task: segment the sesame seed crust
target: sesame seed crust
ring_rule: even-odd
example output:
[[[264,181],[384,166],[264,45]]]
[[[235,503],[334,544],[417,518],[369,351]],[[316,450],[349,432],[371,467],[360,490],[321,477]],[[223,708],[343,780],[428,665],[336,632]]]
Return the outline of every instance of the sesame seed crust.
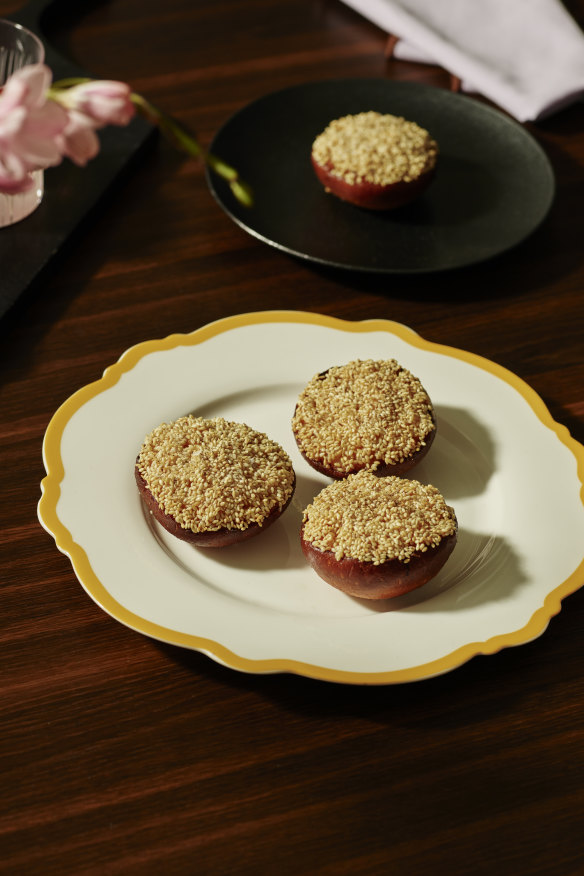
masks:
[[[404,564],[438,546],[442,540],[457,535],[457,521],[453,508],[447,505],[444,498],[437,488],[417,481],[394,477],[380,478],[365,470],[340,481],[334,482],[322,490],[303,513],[302,538],[321,551],[331,551],[337,561],[346,558],[378,565],[397,559]]]
[[[314,375],[299,396],[291,425],[299,448],[310,464],[333,477],[341,477],[363,468],[377,469],[386,465],[391,473],[403,473],[405,464],[426,449],[433,439],[436,427],[433,405],[419,379],[393,359],[387,360],[356,360],[341,366],[334,366],[324,373]]]
[[[220,530],[244,530],[254,525],[261,525],[288,504],[294,490],[295,478],[291,460],[282,447],[263,433],[254,430],[245,424],[227,421],[222,418],[206,419],[188,415],[168,424],[160,424],[146,437],[136,463],[136,469],[163,513],[173,518],[182,529],[197,533],[212,532]]]
[[[402,182],[412,182],[435,167],[438,154],[438,146],[427,131],[415,123],[398,116],[369,111],[334,119],[315,139],[312,146],[312,158],[319,165],[327,169],[334,176],[352,185],[358,185],[364,182],[384,186]]]

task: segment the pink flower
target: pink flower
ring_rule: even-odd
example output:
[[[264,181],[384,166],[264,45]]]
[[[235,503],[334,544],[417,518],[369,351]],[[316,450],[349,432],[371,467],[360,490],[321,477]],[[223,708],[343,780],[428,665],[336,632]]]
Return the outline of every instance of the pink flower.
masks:
[[[68,114],[68,123],[63,133],[62,150],[64,155],[82,167],[99,153],[100,144],[95,131],[107,125],[113,124],[122,126],[128,124],[135,114],[135,109],[131,99],[131,89],[126,83],[106,80],[93,80],[61,90],[55,89],[51,92],[51,97],[61,105]]]
[[[98,154],[100,147],[99,140],[95,132],[94,122],[87,116],[74,110],[70,110],[68,114],[68,123],[61,137],[63,154],[79,166],[85,166],[87,162]]]
[[[64,155],[82,167],[99,152],[100,144],[95,130],[109,124],[127,125],[135,113],[130,87],[124,83],[112,81],[91,81],[68,88],[51,88],[52,73],[45,65],[30,65],[18,71],[9,78],[0,96],[0,191],[10,194],[26,191],[33,185],[30,171],[60,164]]]
[[[106,80],[95,80],[75,86],[59,94],[58,99],[67,109],[75,111],[84,115],[93,122],[95,128],[99,128],[108,125],[126,126],[135,115],[135,108],[131,100],[131,88],[126,84],[121,82]]]
[[[0,193],[13,194],[26,191],[33,186],[32,171],[58,165],[65,156],[82,167],[99,152],[100,144],[96,131],[107,125],[127,125],[137,112],[161,129],[176,146],[191,156],[200,156],[212,170],[227,180],[235,196],[242,204],[249,206],[253,203],[250,190],[241,180],[234,169],[210,153],[205,155],[194,137],[172,119],[139,95],[133,93],[127,84],[110,80],[74,81],[66,80],[51,85],[52,73],[45,65],[30,65],[13,74],[0,91]]]
[[[31,65],[18,71],[10,77],[0,95],[0,190],[12,194],[25,191],[33,187],[30,171],[59,164],[62,159],[62,148],[58,139],[68,123],[68,116],[64,109],[52,101],[47,101],[46,93],[51,81],[51,71],[43,65]]]

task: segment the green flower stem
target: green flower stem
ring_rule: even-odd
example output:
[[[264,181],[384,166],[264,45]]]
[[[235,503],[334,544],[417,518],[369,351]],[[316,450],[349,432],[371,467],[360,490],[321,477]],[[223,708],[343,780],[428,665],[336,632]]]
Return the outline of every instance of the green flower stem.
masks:
[[[253,195],[250,187],[240,179],[236,170],[212,153],[204,151],[192,133],[187,130],[184,126],[160,110],[140,95],[133,93],[131,99],[140,114],[149,121],[157,126],[166,137],[175,147],[191,156],[201,158],[208,167],[219,176],[227,181],[233,194],[242,205],[250,208],[253,204]]]
[[[163,135],[178,149],[192,157],[200,158],[213,172],[227,181],[233,194],[240,203],[247,207],[253,206],[253,196],[251,188],[241,179],[235,169],[213,154],[202,149],[195,137],[181,124],[169,116],[140,95],[132,92],[130,98],[138,113],[148,121],[158,127]],[[59,93],[75,86],[93,81],[91,78],[67,78],[54,83],[48,91],[47,97],[59,100]]]
[[[73,77],[69,78],[63,79],[52,83],[47,92],[48,98],[53,98],[58,92],[66,90],[75,86],[94,81],[93,79],[86,77]]]

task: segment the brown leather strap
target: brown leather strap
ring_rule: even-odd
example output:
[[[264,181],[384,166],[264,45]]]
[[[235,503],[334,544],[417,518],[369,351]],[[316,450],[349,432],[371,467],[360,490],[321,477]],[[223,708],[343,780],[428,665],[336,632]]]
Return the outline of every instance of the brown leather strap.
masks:
[[[399,40],[395,35],[389,34],[386,44],[384,54],[387,59],[391,58],[393,55],[394,49],[396,45]]]
[[[389,33],[384,50],[384,55],[386,59],[393,58],[395,47],[399,41],[399,37]],[[449,72],[449,80],[450,90],[454,92],[459,92],[461,89],[461,79],[453,74]]]

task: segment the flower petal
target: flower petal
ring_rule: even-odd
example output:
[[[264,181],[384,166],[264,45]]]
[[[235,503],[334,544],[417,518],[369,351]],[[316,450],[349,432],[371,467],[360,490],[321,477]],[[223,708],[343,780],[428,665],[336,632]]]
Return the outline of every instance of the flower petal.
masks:
[[[82,114],[72,110],[69,114],[69,122],[62,135],[63,154],[80,166],[85,166],[99,151],[100,145],[98,137],[95,133],[94,126],[90,119]]]

